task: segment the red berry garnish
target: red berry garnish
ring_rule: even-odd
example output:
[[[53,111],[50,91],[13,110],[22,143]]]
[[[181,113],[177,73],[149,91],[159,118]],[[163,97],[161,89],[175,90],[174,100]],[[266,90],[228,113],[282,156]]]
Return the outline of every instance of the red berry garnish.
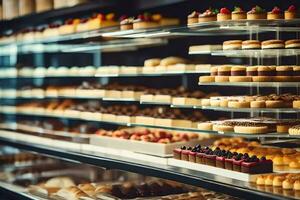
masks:
[[[221,14],[230,14],[230,10],[226,8],[221,8],[220,11]]]
[[[288,11],[291,12],[295,12],[296,11],[296,7],[294,5],[290,5],[292,6],[289,6]]]
[[[138,17],[138,19],[143,20],[145,19],[144,16],[145,15],[139,14]]]
[[[281,12],[280,8],[276,7],[274,7],[272,11],[272,13],[277,14],[279,14]]]

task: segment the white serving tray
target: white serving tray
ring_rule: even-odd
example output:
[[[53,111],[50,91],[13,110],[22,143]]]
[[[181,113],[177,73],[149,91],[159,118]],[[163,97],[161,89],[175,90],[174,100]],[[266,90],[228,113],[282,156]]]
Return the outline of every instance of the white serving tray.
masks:
[[[122,139],[118,138],[114,138],[105,136],[93,135],[90,139],[90,144],[108,148],[120,149],[129,151],[134,152],[164,157],[168,157],[172,156],[173,152],[173,149],[177,148],[181,146],[193,146],[199,143],[202,144],[206,142],[207,144],[207,140],[211,141],[211,139],[198,140],[199,139],[193,140],[191,140],[187,142],[180,142],[167,144],[139,141]]]
[[[257,177],[263,175],[273,174],[275,173],[261,174],[251,174],[243,173],[225,169],[220,168],[207,165],[200,164],[187,161],[180,160],[172,158],[168,158],[168,165],[184,168],[185,168],[197,171],[204,172],[216,175],[234,179],[242,181],[251,182],[256,182]]]

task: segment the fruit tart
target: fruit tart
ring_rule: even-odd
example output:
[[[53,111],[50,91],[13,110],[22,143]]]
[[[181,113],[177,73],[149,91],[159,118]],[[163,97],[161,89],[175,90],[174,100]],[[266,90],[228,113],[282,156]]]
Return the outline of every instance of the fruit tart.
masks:
[[[280,9],[281,8],[275,7],[274,7],[271,12],[268,12],[267,15],[267,19],[270,20],[279,19],[283,19],[283,14]]]
[[[204,22],[215,21],[217,20],[217,16],[218,10],[214,9],[207,9],[204,13],[200,14],[198,18],[198,22]]]
[[[298,18],[299,15],[295,6],[293,5],[291,5],[284,13],[284,18],[288,20],[289,20],[293,19]]]
[[[231,13],[229,9],[225,8],[221,8],[219,13],[217,15],[217,21],[222,21],[231,20]]]
[[[133,29],[145,29],[159,27],[159,22],[153,19],[151,15],[152,14],[146,13],[138,15],[137,20],[136,18],[133,22]]]
[[[189,15],[188,15],[187,19],[187,23],[188,25],[196,23],[198,23],[199,12],[194,11]]]
[[[120,29],[123,30],[129,30],[133,29],[133,24],[134,18],[132,17],[122,16],[120,19]]]
[[[237,20],[246,19],[247,17],[247,15],[245,11],[240,7],[234,7],[234,10],[232,11],[231,16],[232,20]]]
[[[258,6],[253,7],[250,11],[247,12],[247,19],[250,20],[265,19],[267,18],[267,14],[265,10]]]

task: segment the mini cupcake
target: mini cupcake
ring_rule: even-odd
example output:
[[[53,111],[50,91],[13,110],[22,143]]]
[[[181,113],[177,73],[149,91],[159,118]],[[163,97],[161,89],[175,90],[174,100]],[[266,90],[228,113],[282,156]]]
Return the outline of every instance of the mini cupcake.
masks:
[[[299,17],[296,7],[293,5],[291,5],[284,13],[284,18],[287,20],[295,19]]]
[[[253,7],[248,13],[247,11],[247,19],[250,20],[265,19],[267,18],[267,14],[265,10],[258,6]]]
[[[246,19],[247,17],[247,15],[245,11],[240,7],[234,7],[234,9],[231,14],[231,19],[234,20],[239,20]]]
[[[231,19],[231,13],[229,9],[225,8],[221,8],[219,13],[217,15],[217,21],[226,21]]]

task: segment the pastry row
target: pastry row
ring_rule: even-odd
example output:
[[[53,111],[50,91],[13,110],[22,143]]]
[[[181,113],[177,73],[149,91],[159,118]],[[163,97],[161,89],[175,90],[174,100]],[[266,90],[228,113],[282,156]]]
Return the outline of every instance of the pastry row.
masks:
[[[300,46],[300,40],[298,39],[293,39],[284,41],[282,40],[278,40],[272,39],[274,40],[268,40],[260,42],[261,41],[255,40],[244,40],[246,41],[238,40],[234,40],[224,41],[223,44],[223,50],[231,50],[250,49],[277,49],[288,48],[286,49],[293,48],[299,48]]]
[[[247,152],[245,154],[223,150],[218,147],[214,149],[207,147],[201,147],[201,145],[197,145],[193,147],[186,147],[184,146],[180,148],[174,149],[173,153],[175,159],[177,159],[211,166],[244,173],[250,174],[273,173],[273,164],[271,160],[267,160],[264,156],[259,159],[256,155],[249,156]]]
[[[191,111],[177,109],[173,109],[165,107],[159,107],[139,108],[135,105],[111,105],[109,106],[100,104],[98,101],[89,101],[85,103],[77,104],[74,101],[68,100],[62,101],[38,102],[23,103],[16,106],[2,106],[1,108],[2,112],[13,112],[34,115],[40,115],[60,117],[77,118],[95,121],[105,121],[119,123],[129,123],[170,127],[183,127],[190,128],[197,127],[196,122],[206,120],[205,116],[200,111]]]
[[[256,180],[256,185],[261,186],[265,186],[277,188],[281,188],[285,190],[292,190],[299,191],[300,189],[300,174],[298,173],[283,173],[285,174],[267,175],[262,175],[257,177]]]
[[[236,66],[225,65],[221,66],[211,67],[210,76],[200,76],[199,81],[203,83],[208,82],[296,82],[300,80],[300,66],[248,66],[250,67],[242,66]]]
[[[69,177],[55,177],[44,182],[42,182],[37,185],[32,185],[28,187],[28,192],[36,196],[45,197],[53,199],[70,199],[74,200],[85,199],[123,199],[154,199],[161,200],[172,199],[176,200],[191,199],[223,199],[233,199],[229,196],[220,194],[202,189],[195,189],[176,182],[164,180],[147,180],[143,182],[135,181],[127,181],[112,183],[113,182],[93,183],[82,183],[77,185]],[[60,184],[53,184],[55,183],[62,183]]]
[[[115,13],[110,13],[106,14],[100,13],[94,13],[93,15],[87,18],[83,18],[81,19],[77,18],[69,19],[61,23],[52,23],[47,25],[24,29],[20,31],[10,35],[6,35],[2,36],[1,40],[2,42],[25,41],[30,41],[39,40],[44,38],[48,38],[65,35],[81,32],[96,30],[103,28],[114,27],[120,26],[121,30],[139,29],[143,29],[174,25],[179,25],[180,22],[178,18],[170,18],[164,17],[160,14],[151,14],[147,13],[141,14],[136,18],[128,18],[125,16],[121,16],[119,20]],[[121,20],[121,23],[118,22]]]
[[[189,15],[188,14],[187,21],[188,25],[205,22],[216,21],[240,20],[246,20],[244,19],[251,20],[266,19],[270,20],[283,19],[289,20],[298,18],[299,17],[299,13],[294,5],[290,5],[283,13],[280,8],[276,7],[273,8],[270,12],[266,12],[265,9],[262,8],[258,6],[253,7],[250,11],[246,12],[240,7],[235,7],[233,11],[232,12],[227,8],[221,8],[220,10],[211,8],[206,10],[205,12],[201,13],[195,11]]]
[[[258,134],[275,133],[273,132],[282,133],[287,133],[295,127],[295,126],[300,124],[300,120],[292,119],[277,119],[279,120],[268,118],[253,118],[249,119],[232,119],[215,121],[203,122],[198,123],[198,129],[202,130],[206,130],[222,132],[226,133],[227,132],[231,132],[249,134]],[[295,134],[296,136],[296,132],[295,130]]]
[[[43,12],[55,9],[57,9],[65,7],[71,7],[82,3],[86,3],[88,1],[84,0],[70,0],[66,1],[56,0],[17,0],[19,1],[13,0],[3,0],[2,3],[1,10],[3,7],[3,9],[2,13],[0,10],[1,14],[1,18],[3,13],[3,19],[7,19],[7,20],[20,16],[31,14],[37,12],[35,13]]]
[[[253,142],[248,142],[244,140],[241,138],[221,138],[223,139],[216,140],[213,145],[213,149],[219,147],[220,149],[229,150],[232,152],[235,152],[243,154],[247,153],[250,156],[256,155],[259,158],[264,157],[273,161],[273,167],[276,169],[282,169],[282,168],[290,170],[300,169],[300,154],[296,149],[290,148],[267,147],[257,144],[259,143]]]
[[[202,99],[202,106],[224,107],[233,108],[300,108],[300,95],[284,94],[279,95],[273,94],[269,94],[271,95],[266,95],[244,96],[228,96],[210,97],[210,99]]]
[[[18,152],[20,153],[10,154],[5,154],[0,156],[0,164],[6,164],[15,163],[28,162],[40,160],[42,160],[46,159],[46,158],[40,155],[34,154],[23,152]]]

